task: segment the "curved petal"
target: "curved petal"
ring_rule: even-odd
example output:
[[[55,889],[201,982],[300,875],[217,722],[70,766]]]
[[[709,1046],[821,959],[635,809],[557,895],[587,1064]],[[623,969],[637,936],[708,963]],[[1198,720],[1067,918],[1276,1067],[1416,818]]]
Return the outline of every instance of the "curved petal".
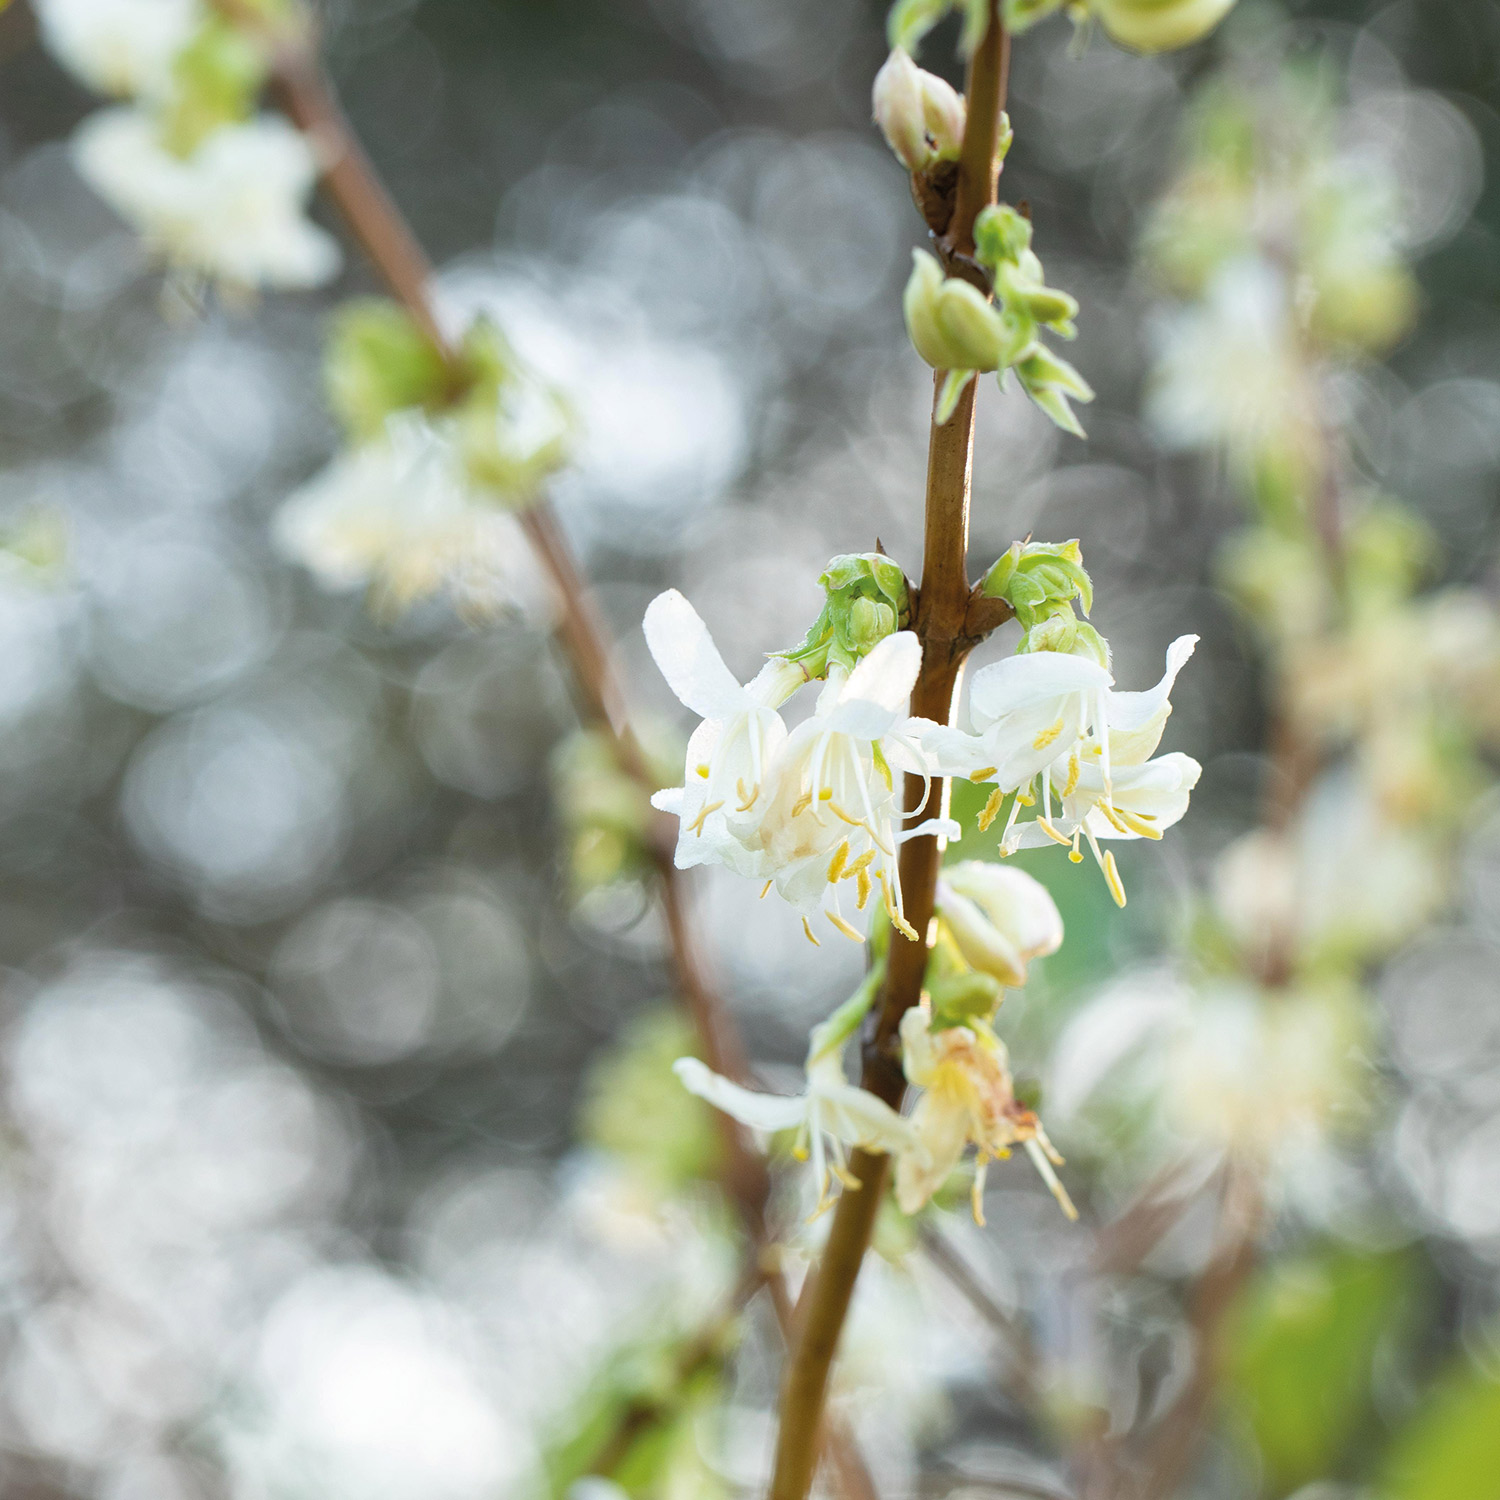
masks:
[[[1054,652],[1035,652],[1015,655],[979,669],[970,684],[969,705],[976,729],[995,721],[1008,711],[1048,698],[1068,693],[1090,692],[1111,686],[1112,678],[1105,669],[1087,658]]]
[[[846,1082],[819,1093],[818,1100],[819,1122],[822,1128],[847,1143],[872,1151],[892,1153],[911,1148],[916,1142],[911,1122],[874,1094]]]
[[[770,1133],[799,1126],[807,1115],[807,1100],[802,1096],[782,1096],[759,1093],[742,1087],[715,1073],[697,1058],[685,1057],[673,1063],[673,1071],[686,1089],[735,1119],[756,1129]]]
[[[1181,669],[1192,656],[1199,637],[1195,635],[1185,635],[1174,641],[1167,651],[1165,675],[1153,688],[1139,692],[1109,692],[1106,697],[1106,714],[1110,735],[1110,746],[1113,762],[1118,765],[1141,764],[1156,750],[1167,718],[1171,711],[1169,696]]]
[[[643,624],[647,644],[661,672],[680,701],[703,718],[724,718],[746,706],[746,692],[725,664],[704,623],[685,597],[674,589],[657,596],[646,609]]]
[[[877,705],[894,714],[900,713],[905,708],[921,667],[921,647],[914,632],[902,631],[881,641],[857,664],[844,685],[840,697],[840,704],[861,701]]]

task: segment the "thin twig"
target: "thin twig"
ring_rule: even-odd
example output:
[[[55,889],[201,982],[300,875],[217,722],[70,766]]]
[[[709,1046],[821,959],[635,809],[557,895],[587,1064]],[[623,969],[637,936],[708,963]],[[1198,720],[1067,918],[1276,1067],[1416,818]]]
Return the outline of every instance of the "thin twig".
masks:
[[[812,1482],[830,1370],[885,1185],[889,1158],[857,1149],[851,1156],[850,1171],[861,1187],[842,1193],[822,1258],[797,1319],[780,1402],[780,1430],[770,1500],[804,1500]],[[922,665],[911,699],[911,712],[947,724],[964,658],[974,643],[964,632],[972,595],[967,573],[968,520],[972,461],[975,381],[971,381],[949,423],[931,428],[921,584],[912,625],[922,646]],[[903,844],[899,870],[907,918],[918,937],[915,942],[893,933],[887,982],[875,1028],[864,1049],[861,1085],[897,1106],[906,1086],[895,1044],[901,1015],[920,999],[941,851],[936,837],[922,837]],[[946,242],[952,252],[972,251],[974,218],[996,195],[999,114],[1003,101],[1009,47],[997,0],[990,0],[988,28],[968,66],[968,115],[960,162],[955,211]],[[926,787],[920,777],[907,778],[908,805],[917,806],[908,827],[945,810],[949,790],[945,779]]]

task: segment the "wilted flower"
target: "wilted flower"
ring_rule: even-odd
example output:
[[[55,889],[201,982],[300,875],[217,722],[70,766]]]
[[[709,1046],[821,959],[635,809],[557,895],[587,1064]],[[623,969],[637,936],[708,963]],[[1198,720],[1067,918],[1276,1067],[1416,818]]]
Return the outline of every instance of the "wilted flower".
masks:
[[[906,1076],[911,1083],[923,1089],[910,1120],[916,1143],[902,1152],[897,1161],[896,1185],[898,1204],[908,1214],[917,1213],[957,1165],[966,1144],[973,1141],[979,1153],[972,1200],[975,1219],[982,1223],[982,1197],[985,1170],[989,1159],[1008,1157],[1011,1146],[1022,1144],[1070,1219],[1078,1215],[1052,1168],[1062,1160],[1050,1145],[1038,1116],[1016,1100],[1005,1047],[984,1022],[932,1031],[932,1016],[925,1006],[916,1006],[903,1017],[900,1030]]]
[[[148,248],[176,269],[216,279],[234,288],[310,288],[334,277],[342,259],[335,241],[305,217],[304,208],[317,176],[317,164],[310,143],[280,117],[266,116],[213,129],[186,157],[174,154],[164,143],[158,121],[143,111],[124,107],[98,111],[82,123],[73,143],[79,174],[141,235]]]

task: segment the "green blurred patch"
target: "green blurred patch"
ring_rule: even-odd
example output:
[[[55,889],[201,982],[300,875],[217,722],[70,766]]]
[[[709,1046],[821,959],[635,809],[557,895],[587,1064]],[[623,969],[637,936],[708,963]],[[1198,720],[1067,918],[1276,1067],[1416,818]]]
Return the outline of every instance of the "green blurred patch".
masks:
[[[1431,1397],[1395,1439],[1386,1460],[1376,1492],[1383,1500],[1500,1500],[1500,1381],[1465,1360],[1440,1381]]]
[[[1369,1255],[1341,1247],[1329,1247],[1267,1267],[1246,1289],[1225,1327],[1224,1396],[1229,1408],[1245,1424],[1262,1454],[1267,1492],[1278,1497],[1335,1472],[1374,1419],[1371,1392],[1374,1363],[1381,1345],[1409,1328],[1419,1293],[1413,1259],[1405,1253]]]
[[[678,1013],[666,1008],[638,1017],[625,1028],[617,1044],[596,1062],[586,1082],[579,1131],[583,1141],[615,1156],[652,1188],[668,1194],[696,1181],[715,1177],[720,1161],[721,1141],[709,1106],[688,1092],[672,1072],[672,1063],[697,1051],[689,1026]]]

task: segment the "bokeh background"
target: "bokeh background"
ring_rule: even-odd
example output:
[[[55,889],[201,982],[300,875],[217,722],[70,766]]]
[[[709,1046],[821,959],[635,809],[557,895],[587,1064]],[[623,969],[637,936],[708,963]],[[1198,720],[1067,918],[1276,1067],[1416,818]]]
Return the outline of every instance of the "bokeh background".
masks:
[[[551,1426],[625,1333],[721,1285],[723,1242],[632,1206],[590,1139],[591,1069],[667,999],[662,929],[645,893],[629,881],[575,899],[552,789],[556,750],[576,725],[567,676],[538,620],[477,626],[434,604],[393,622],[319,588],[271,548],[268,518],[338,443],[320,391],[321,335],[336,299],[375,288],[357,255],[329,293],[194,308],[166,298],[133,237],[75,176],[65,139],[95,103],[46,57],[16,5],[0,19],[0,521],[62,517],[68,541],[61,574],[0,576],[0,1493],[19,1498],[473,1500],[526,1494]],[[586,437],[554,496],[617,636],[620,666],[644,711],[675,719],[638,629],[645,602],[668,582],[688,593],[741,673],[806,629],[826,559],[876,542],[916,571],[930,380],[902,334],[898,297],[921,226],[868,113],[885,17],[866,0],[351,0],[322,8],[328,64],[364,143],[436,261],[448,316],[494,308],[523,352],[574,394]],[[1206,766],[1190,817],[1167,844],[1123,861],[1132,904],[1117,916],[1091,867],[1056,875],[1070,941],[1004,1018],[1020,1074],[1038,1074],[1069,1014],[1107,983],[1151,969],[1216,851],[1256,819],[1266,710],[1251,637],[1213,585],[1211,554],[1238,517],[1225,473],[1155,443],[1140,414],[1158,307],[1134,263],[1142,217],[1172,172],[1184,95],[1216,50],[1137,59],[1098,39],[1078,57],[1058,22],[1016,48],[1004,197],[1029,201],[1049,279],[1083,303],[1074,361],[1098,391],[1085,442],[1061,435],[1018,395],[981,399],[973,532],[976,565],[1021,537],[1082,538],[1121,681],[1144,686],[1177,633],[1202,634],[1168,737]],[[1295,47],[1325,49],[1347,73],[1357,127],[1391,146],[1423,312],[1351,416],[1361,471],[1421,511],[1443,542],[1445,578],[1493,587],[1500,478],[1500,6],[1488,0],[1291,5]],[[1500,826],[1482,803],[1467,832],[1462,896],[1421,950],[1396,957],[1378,991],[1392,1028],[1373,1141],[1319,1224],[1363,1249],[1404,1247],[1420,1269],[1424,1337],[1382,1365],[1374,1424],[1398,1422],[1456,1352],[1500,1368]],[[871,1275],[845,1397],[888,1493],[942,1494],[1056,1457],[999,1378],[1006,1341],[923,1265]],[[1066,1399],[1135,1409],[1183,1357],[1180,1310],[1149,1281],[1073,1295],[1081,1242],[1018,1162],[992,1173],[988,1230],[949,1226],[998,1305],[1025,1309]],[[808,946],[788,911],[711,875],[696,890],[708,954],[767,1078],[792,1087],[807,1031],[858,979],[857,949]],[[740,1362],[723,1472],[749,1485],[762,1465],[775,1366],[769,1345]],[[1197,1478],[1202,1494],[1253,1496],[1263,1476],[1228,1447]],[[1500,1493],[1481,1464],[1469,1495]]]

